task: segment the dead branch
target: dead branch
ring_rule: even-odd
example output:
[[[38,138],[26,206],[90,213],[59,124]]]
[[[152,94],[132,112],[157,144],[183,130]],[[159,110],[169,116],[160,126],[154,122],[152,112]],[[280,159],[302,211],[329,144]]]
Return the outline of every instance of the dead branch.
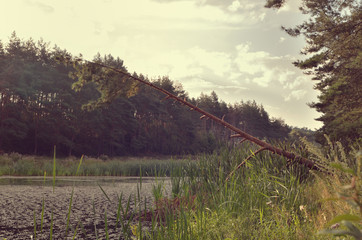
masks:
[[[154,89],[165,94],[168,99],[172,99],[183,104],[187,106],[191,109],[189,110],[194,110],[202,114],[202,116],[212,120],[217,123],[229,129],[239,136],[244,138],[244,139],[252,142],[261,147],[260,151],[267,150],[273,153],[284,157],[294,162],[305,166],[311,170],[315,170],[326,173],[330,172],[323,166],[311,160],[296,155],[292,153],[276,147],[253,136],[245,132],[223,120],[213,115],[177,96],[167,91],[162,88],[155,85],[150,82],[141,79],[119,69],[105,65],[100,63],[88,62],[88,63],[112,70],[122,75],[126,76],[130,79],[137,81],[149,86]]]
[[[239,134],[234,134],[229,137],[231,138],[236,138],[243,137]]]
[[[226,180],[227,182],[230,178],[235,172],[237,170],[242,166],[250,159],[254,156],[255,156],[259,153],[265,150],[268,150],[265,148],[261,148],[259,149],[254,153],[250,155],[241,163],[227,176]]]

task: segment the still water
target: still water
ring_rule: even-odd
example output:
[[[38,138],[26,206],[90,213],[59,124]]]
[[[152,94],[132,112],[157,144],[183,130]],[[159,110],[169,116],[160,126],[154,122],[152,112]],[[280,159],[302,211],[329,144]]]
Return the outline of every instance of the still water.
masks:
[[[67,224],[67,216],[71,205],[70,225],[74,230],[80,221],[81,222],[83,231],[77,231],[77,239],[84,239],[83,233],[90,239],[102,239],[106,239],[105,228],[105,211],[107,215],[109,239],[118,239],[121,232],[115,225],[117,217],[117,210],[122,203],[123,209],[129,208],[130,212],[138,213],[140,205],[149,208],[154,205],[154,195],[153,197],[154,186],[161,184],[163,196],[170,194],[171,182],[169,178],[133,177],[56,177],[54,189],[52,177],[22,177],[4,176],[0,178],[0,239],[30,239],[34,234],[34,220],[39,228],[44,208],[44,231],[39,231],[36,235],[37,239],[49,239],[50,226],[53,221],[54,228],[54,239],[65,239],[64,234],[65,227]],[[98,234],[95,235],[95,224],[97,229]],[[127,221],[128,214],[124,215]]]
[[[161,183],[166,184],[171,180],[165,176],[165,178],[145,177],[139,178],[141,177],[97,177],[93,176],[85,177],[67,177],[57,176],[55,179],[55,187],[78,186],[95,186],[99,185],[104,186],[117,186],[123,184],[135,184],[135,185],[144,183],[145,184],[154,184]],[[20,177],[14,176],[0,176],[0,185],[13,185],[36,186],[53,186],[53,177],[33,176]]]

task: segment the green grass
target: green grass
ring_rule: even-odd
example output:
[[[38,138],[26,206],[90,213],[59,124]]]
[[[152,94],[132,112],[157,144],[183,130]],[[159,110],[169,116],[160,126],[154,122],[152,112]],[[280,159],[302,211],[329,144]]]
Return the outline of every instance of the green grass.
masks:
[[[300,180],[300,176],[304,174],[304,169],[298,168],[287,169],[285,160],[272,157],[267,153],[260,154],[249,162],[246,167],[237,171],[229,181],[225,180],[228,175],[249,153],[239,149],[225,149],[212,155],[206,155],[199,159],[197,168],[184,168],[185,175],[173,176],[182,180],[175,181],[179,190],[175,197],[180,199],[185,196],[190,195],[195,196],[196,211],[190,211],[182,205],[179,213],[168,221],[166,231],[158,228],[151,230],[157,232],[157,239],[292,239],[305,239],[313,234],[313,230],[303,225],[304,221],[300,206],[305,205],[307,200],[303,195],[304,186]]]
[[[196,167],[185,167],[178,174],[172,175],[173,193],[174,198],[161,201],[153,211],[164,214],[161,220],[156,218],[151,221],[156,223],[142,235],[150,239],[330,239],[331,235],[320,235],[317,231],[329,226],[327,223],[336,215],[346,212],[359,216],[359,210],[353,208],[343,201],[320,201],[324,199],[332,199],[336,197],[344,184],[350,180],[350,176],[343,172],[330,176],[314,173],[309,174],[303,167],[288,165],[285,159],[273,156],[269,153],[262,153],[252,159],[241,169],[234,174],[229,181],[225,181],[226,177],[239,163],[249,155],[249,146],[244,145],[245,148],[226,148],[212,155],[206,155],[200,158]],[[333,150],[322,155],[315,155],[312,150],[309,155],[328,165],[333,162],[352,162],[341,152]],[[143,239],[139,236],[141,231],[137,229],[133,231],[137,239]],[[357,222],[357,226],[361,227],[361,222]],[[189,199],[193,199],[192,207]],[[343,239],[353,239],[347,236]],[[346,232],[344,229],[338,232]],[[160,199],[159,193],[156,198]]]
[[[360,154],[355,163],[350,159],[355,159],[356,154],[346,154],[339,148],[330,147],[329,151],[306,144],[304,155],[336,169],[334,175],[327,176],[317,172],[309,172],[302,166],[288,164],[285,159],[266,152],[261,153],[251,159],[226,180],[232,171],[249,155],[251,150],[255,151],[254,147],[246,143],[236,148],[226,147],[212,154],[201,155],[194,161],[164,160],[115,160],[83,159],[76,161],[64,159],[56,160],[57,175],[68,171],[77,175],[100,175],[105,173],[121,176],[131,175],[140,177],[137,193],[124,199],[121,193],[117,201],[118,207],[104,212],[104,230],[107,239],[110,226],[115,226],[119,235],[126,239],[206,239],[225,239],[229,240],[240,239],[331,239],[332,235],[326,235],[317,233],[335,233],[335,231],[321,231],[340,219],[347,218],[354,221],[355,231],[361,228],[361,210],[350,205],[350,201],[329,201],[339,199],[339,193],[348,191],[346,196],[357,196],[357,204],[361,183],[361,162]],[[141,204],[142,176],[155,176],[157,180],[153,188],[154,204],[149,206]],[[163,182],[157,178],[166,175],[171,176],[172,192],[166,197],[163,187]],[[71,236],[76,236],[77,227],[83,224],[79,222],[74,226],[68,226],[68,220],[66,230],[75,229]],[[348,222],[339,229],[339,233],[347,232],[350,226]],[[14,163],[32,161],[40,163],[34,159],[26,159],[22,157]],[[72,206],[72,191],[68,212],[68,219]],[[109,217],[112,210],[117,217],[113,221]],[[34,214],[34,237],[37,229],[36,218]],[[111,201],[104,189],[99,186],[106,198]],[[94,229],[96,235],[100,231],[95,224]],[[354,239],[348,234],[342,239]],[[12,163],[7,157],[4,161]],[[133,200],[134,207],[130,208]],[[53,231],[51,227],[50,237]],[[94,173],[96,167],[98,172]],[[47,166],[47,162],[42,166]]]
[[[81,167],[79,169],[79,159],[73,157],[67,158],[58,158],[56,168],[54,168],[54,158],[21,155],[16,153],[0,155],[0,176],[8,175],[11,176],[43,176],[45,172],[51,173],[54,171],[57,176],[75,176],[77,172],[77,176],[138,176],[141,174],[144,176],[154,176],[161,173],[165,176],[170,176],[171,172],[173,168],[187,164],[190,161],[186,159],[160,158],[117,158],[104,160],[97,158],[84,157]],[[140,172],[140,166],[142,166],[142,172]]]

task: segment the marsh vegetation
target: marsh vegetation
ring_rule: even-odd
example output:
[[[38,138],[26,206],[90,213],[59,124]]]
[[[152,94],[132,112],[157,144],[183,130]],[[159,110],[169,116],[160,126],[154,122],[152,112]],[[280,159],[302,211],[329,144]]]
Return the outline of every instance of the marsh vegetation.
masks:
[[[338,214],[357,216],[352,222],[360,227],[360,209],[343,201],[329,201],[325,199],[335,199],[346,189],[345,195],[353,196],[354,192],[360,193],[361,181],[360,175],[361,159],[360,154],[345,155],[337,145],[325,153],[319,148],[309,146],[308,157],[317,159],[338,168],[334,175],[327,175],[316,172],[311,172],[299,165],[290,165],[285,159],[266,153],[259,154],[250,160],[226,181],[228,174],[248,156],[251,148],[247,143],[240,148],[226,147],[212,154],[199,155],[196,159],[183,160],[181,164],[175,164],[173,160],[163,160],[166,168],[161,167],[154,172],[155,177],[151,183],[142,174],[148,171],[141,171],[143,164],[138,165],[138,181],[131,186],[125,188],[118,185],[120,191],[108,189],[109,185],[101,182],[90,191],[97,196],[91,202],[91,197],[87,195],[87,187],[56,188],[53,194],[51,186],[46,186],[45,192],[35,197],[37,204],[29,209],[34,211],[29,217],[33,220],[28,222],[32,231],[26,231],[39,239],[47,239],[50,235],[68,237],[99,239],[330,239],[330,235],[319,235],[318,231],[330,227],[329,222]],[[63,200],[61,205],[49,204],[56,198],[54,194]],[[88,165],[85,160],[79,167],[77,174],[81,173]],[[351,183],[351,178],[355,179],[354,186],[347,189],[341,186]],[[337,230],[344,229],[341,223]],[[105,165],[115,163],[104,161]],[[169,173],[170,178],[162,178]],[[92,216],[94,210],[97,217]],[[81,216],[81,212],[87,216]],[[353,167],[348,168],[347,164]]]

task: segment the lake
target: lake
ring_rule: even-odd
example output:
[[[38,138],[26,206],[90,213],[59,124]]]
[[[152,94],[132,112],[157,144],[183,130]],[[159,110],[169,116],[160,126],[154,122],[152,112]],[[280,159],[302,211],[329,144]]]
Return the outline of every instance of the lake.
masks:
[[[99,238],[105,238],[105,214],[107,211],[107,221],[110,237],[118,238],[121,234],[121,230],[114,227],[116,222],[118,205],[120,196],[122,196],[121,204],[125,208],[128,200],[130,200],[130,209],[137,213],[140,205],[143,207],[145,203],[150,207],[153,203],[152,188],[158,183],[163,185],[163,190],[166,195],[170,193],[171,183],[169,178],[164,178],[142,177],[142,181],[137,177],[57,177],[53,193],[53,181],[52,177],[47,177],[44,182],[44,177],[10,177],[4,176],[0,178],[0,239],[30,239],[34,234],[34,215],[37,226],[37,239],[49,239],[51,220],[51,216],[53,213],[53,237],[58,238],[63,238],[72,237],[76,226],[82,225],[82,231],[78,230],[76,235],[80,238],[88,237],[91,239],[95,237],[96,231]],[[72,204],[70,217],[71,233],[65,236],[65,231],[70,202],[72,197]],[[43,232],[40,232],[41,218],[43,204],[44,200],[44,211]],[[124,216],[126,221],[128,216]]]

